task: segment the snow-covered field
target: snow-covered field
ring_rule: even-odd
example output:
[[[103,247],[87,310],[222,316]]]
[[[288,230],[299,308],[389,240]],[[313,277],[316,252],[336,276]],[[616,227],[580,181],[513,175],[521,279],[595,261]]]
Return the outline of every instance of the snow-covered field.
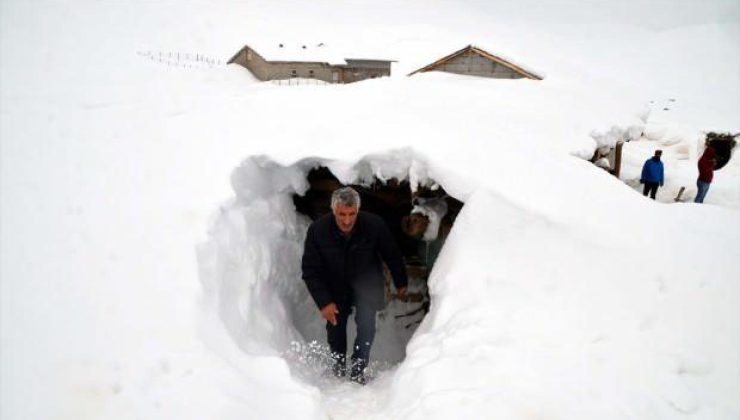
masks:
[[[740,413],[740,161],[736,158],[716,174],[704,205],[692,204],[700,141],[707,130],[740,132],[740,4],[732,0],[659,2],[625,1],[382,2],[132,1],[122,2],[1,0],[0,19],[0,419],[168,418],[585,419],[738,419]],[[306,191],[305,173],[318,163],[328,167],[343,182],[403,177],[418,185],[432,180],[465,204],[430,277],[431,311],[414,333],[383,317],[373,351],[374,379],[365,387],[329,379],[321,373],[322,324],[300,278],[299,262],[307,219],[295,212],[290,196]],[[395,60],[392,77],[347,85],[282,86],[258,82],[243,68],[222,64],[247,42],[317,40]],[[544,81],[482,79],[443,74],[404,75],[471,43],[544,74]],[[643,198],[635,177],[655,148],[663,148],[667,181],[656,202]],[[621,138],[635,139],[625,146],[621,181],[586,161],[596,148]],[[672,201],[682,185],[689,203]]]

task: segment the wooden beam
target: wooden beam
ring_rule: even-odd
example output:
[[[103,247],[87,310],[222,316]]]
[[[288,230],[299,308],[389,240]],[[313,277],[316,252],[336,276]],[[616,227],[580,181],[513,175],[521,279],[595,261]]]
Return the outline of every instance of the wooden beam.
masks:
[[[425,72],[434,68],[446,62],[472,48],[472,45],[469,45],[464,48],[455,52],[432,63],[411,73],[406,76],[409,76],[421,72]]]
[[[613,171],[614,176],[618,178],[620,177],[621,166],[621,162],[622,150],[624,142],[619,141],[616,145],[615,156],[615,161]]]
[[[535,80],[541,80],[543,78],[533,73],[529,72],[518,66],[499,57],[489,53],[477,47],[471,46],[471,49],[479,54],[520,74],[528,78]]]

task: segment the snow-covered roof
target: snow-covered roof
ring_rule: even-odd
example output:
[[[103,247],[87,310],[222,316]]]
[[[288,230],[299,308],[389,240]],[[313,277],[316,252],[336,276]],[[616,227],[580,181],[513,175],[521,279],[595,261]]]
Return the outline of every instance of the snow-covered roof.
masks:
[[[323,62],[336,65],[346,65],[346,59],[362,60],[385,61],[393,61],[384,57],[377,51],[372,51],[368,48],[336,43],[327,41],[320,41],[291,42],[276,40],[274,41],[265,41],[249,42],[248,45],[265,59],[269,61],[290,61],[313,62]]]

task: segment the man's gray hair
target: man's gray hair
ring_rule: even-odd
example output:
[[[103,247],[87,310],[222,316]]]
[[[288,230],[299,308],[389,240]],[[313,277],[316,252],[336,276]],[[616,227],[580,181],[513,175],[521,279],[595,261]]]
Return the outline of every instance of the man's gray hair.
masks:
[[[356,206],[359,210],[360,204],[360,196],[357,191],[350,187],[344,187],[336,190],[332,193],[331,202],[331,207],[333,211],[339,205],[352,207]]]

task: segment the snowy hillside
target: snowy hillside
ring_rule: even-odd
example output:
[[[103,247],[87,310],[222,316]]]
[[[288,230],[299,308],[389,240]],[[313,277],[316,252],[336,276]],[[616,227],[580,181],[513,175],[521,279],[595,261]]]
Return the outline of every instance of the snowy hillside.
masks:
[[[735,419],[740,417],[740,261],[740,161],[736,156],[715,177],[704,205],[692,204],[701,139],[708,130],[740,132],[740,6],[730,0],[645,3],[640,1],[482,2],[180,1],[1,1],[0,12],[0,418],[357,419],[538,418],[549,419]],[[309,169],[324,165],[343,183],[406,179],[413,187],[435,183],[464,204],[429,279],[431,309],[417,329],[405,327],[392,316],[419,306],[394,300],[382,315],[373,352],[372,381],[364,387],[326,377],[324,327],[299,275],[302,245],[309,219],[296,211],[291,195],[306,193]],[[344,85],[287,86],[258,81],[245,69],[223,63],[245,44],[280,41],[322,40],[394,60],[391,77]],[[483,79],[440,73],[405,75],[471,43],[544,74],[543,81]],[[665,150],[666,182],[655,203],[641,195],[638,170],[657,147]],[[613,144],[628,138],[620,180],[588,162],[596,148]],[[684,186],[689,203],[674,203],[675,191]]]

